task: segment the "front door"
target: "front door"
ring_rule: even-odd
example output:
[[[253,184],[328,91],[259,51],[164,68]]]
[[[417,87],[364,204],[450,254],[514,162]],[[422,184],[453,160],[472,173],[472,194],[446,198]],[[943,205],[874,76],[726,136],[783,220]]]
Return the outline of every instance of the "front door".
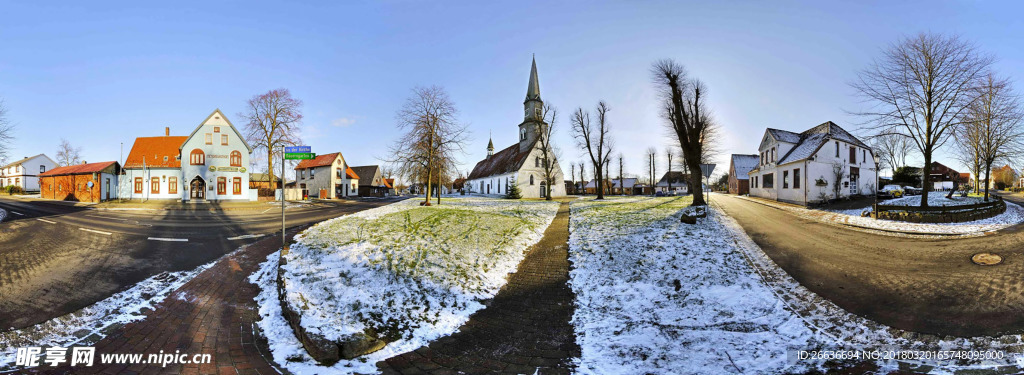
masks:
[[[547,194],[546,184],[545,182],[541,182],[540,185],[540,197],[542,198],[546,198]]]
[[[855,167],[851,167],[850,172],[850,195],[854,195],[858,194],[859,168]]]
[[[197,177],[191,182],[190,187],[190,198],[192,199],[201,200],[205,199],[205,183],[202,179]]]

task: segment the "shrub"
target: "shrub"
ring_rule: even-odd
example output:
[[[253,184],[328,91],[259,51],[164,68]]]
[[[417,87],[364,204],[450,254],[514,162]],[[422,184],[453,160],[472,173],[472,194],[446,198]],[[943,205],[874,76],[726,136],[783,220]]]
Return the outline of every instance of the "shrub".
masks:
[[[6,187],[6,190],[7,194],[11,195],[18,194],[24,194],[24,190],[19,186],[15,185],[10,185]]]

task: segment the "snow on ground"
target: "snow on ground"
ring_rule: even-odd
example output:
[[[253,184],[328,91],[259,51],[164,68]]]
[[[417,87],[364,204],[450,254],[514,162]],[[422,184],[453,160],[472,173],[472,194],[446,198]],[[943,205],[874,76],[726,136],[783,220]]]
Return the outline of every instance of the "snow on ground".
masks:
[[[573,201],[570,223],[571,286],[578,298],[573,320],[582,352],[578,365],[579,373],[609,373],[714,374],[783,372],[804,369],[787,363],[786,347],[807,348],[815,345],[814,335],[759,279],[736,250],[735,235],[721,223],[721,212],[710,210],[707,218],[692,226],[678,222],[681,212],[691,201],[690,197],[644,198]]]
[[[166,272],[151,277],[136,284],[130,288],[73,313],[58,317],[36,325],[22,329],[0,332],[0,372],[13,370],[17,348],[32,346],[57,347],[88,346],[97,342],[115,329],[125,324],[143,319],[146,311],[152,309],[184,284],[216,263],[216,260],[188,271]],[[187,298],[176,294],[174,298]]]
[[[293,372],[374,372],[373,362],[410,351],[456,331],[473,313],[484,307],[480,301],[492,298],[507,281],[507,274],[514,272],[529,246],[539,241],[558,210],[558,202],[526,201],[468,197],[442,200],[442,205],[422,207],[419,200],[412,199],[320,223],[297,236],[286,257],[285,273],[287,300],[302,316],[301,324],[307,330],[336,341],[371,328],[393,341],[380,351],[349,361],[343,360],[330,368],[319,367],[305,352],[294,347],[294,334],[276,325],[282,322],[274,293],[271,281],[264,281],[260,301],[264,324],[276,356],[288,359],[280,362]],[[254,275],[253,282],[262,282]]]
[[[1020,352],[1024,346],[1021,335],[973,338],[938,337],[896,330],[847,312],[802,286],[768,258],[732,219],[716,208],[708,210],[708,217],[691,226],[679,222],[679,218],[690,197],[608,199],[603,202],[586,199],[573,202],[570,228],[571,285],[578,298],[573,321],[582,353],[578,363],[580,373],[730,374],[737,373],[777,374],[827,370],[838,364],[834,361],[796,359],[798,350],[1006,350],[1007,357],[996,361],[905,361],[911,365],[936,365],[931,373],[944,374],[960,369],[992,368],[1003,365],[1024,366]],[[875,363],[885,370],[894,370],[898,363],[878,359]]]
[[[745,197],[739,197],[790,211],[798,216],[808,219],[829,223],[851,225],[864,228],[881,230],[927,234],[976,234],[1003,229],[1024,222],[1024,208],[1005,200],[1007,208],[1004,213],[990,218],[960,223],[912,223],[889,220],[881,220],[860,216],[863,211],[871,211],[871,207],[863,209],[837,210],[828,210],[812,209],[786,204],[780,204],[770,200]],[[947,200],[943,193],[933,193],[929,198],[929,204],[935,206],[943,205],[947,206],[979,203],[980,198],[974,197],[961,198],[957,197],[952,200]],[[920,196],[912,196],[885,201],[884,204],[903,205],[911,206],[920,203]]]

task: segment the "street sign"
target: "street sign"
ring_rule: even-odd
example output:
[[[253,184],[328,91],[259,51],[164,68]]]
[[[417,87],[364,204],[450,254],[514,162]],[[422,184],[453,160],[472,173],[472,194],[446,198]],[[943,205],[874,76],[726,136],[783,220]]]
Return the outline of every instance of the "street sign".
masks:
[[[314,159],[316,154],[312,153],[285,153],[285,159],[288,160],[301,160]]]
[[[711,174],[712,174],[716,164],[700,164],[700,168],[704,177],[706,178],[710,178]]]
[[[311,153],[311,147],[309,146],[294,146],[290,147],[285,147],[285,153]]]

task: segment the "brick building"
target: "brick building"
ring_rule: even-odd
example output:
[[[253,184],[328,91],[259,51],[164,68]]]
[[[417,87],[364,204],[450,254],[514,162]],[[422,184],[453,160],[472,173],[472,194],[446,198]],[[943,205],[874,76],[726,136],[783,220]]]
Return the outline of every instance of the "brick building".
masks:
[[[118,180],[121,170],[120,164],[115,161],[82,164],[55,168],[39,175],[40,191],[41,198],[70,201],[93,202],[99,202],[118,198],[117,192]]]

